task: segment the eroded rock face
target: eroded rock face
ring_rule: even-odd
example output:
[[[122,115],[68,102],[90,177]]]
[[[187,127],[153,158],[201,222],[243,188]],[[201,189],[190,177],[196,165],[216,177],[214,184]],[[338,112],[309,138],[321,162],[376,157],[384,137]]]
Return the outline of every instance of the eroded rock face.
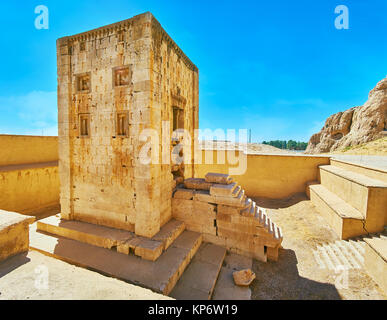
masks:
[[[387,130],[387,77],[378,83],[374,89],[370,91],[368,101],[362,106],[354,107],[343,112],[336,113],[327,119],[324,126],[320,132],[315,134],[311,137],[305,153],[323,153],[345,148],[346,147],[365,143],[382,137],[382,131]]]

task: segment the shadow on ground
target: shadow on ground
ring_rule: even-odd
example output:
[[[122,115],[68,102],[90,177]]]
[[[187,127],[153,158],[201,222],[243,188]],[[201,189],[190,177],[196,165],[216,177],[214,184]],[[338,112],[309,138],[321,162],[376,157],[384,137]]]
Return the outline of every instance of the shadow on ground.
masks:
[[[253,270],[256,274],[256,278],[251,287],[253,300],[335,300],[342,299],[335,286],[331,284],[314,281],[300,276],[297,267],[298,261],[294,251],[289,249],[280,249],[279,258],[277,262],[268,261],[267,263],[256,261],[254,259]]]
[[[250,198],[257,203],[256,204],[260,207],[261,207],[269,209],[274,209],[287,208],[292,206],[302,201],[308,200],[308,199],[305,193],[297,193],[287,198],[281,199],[272,199],[256,197],[255,197]]]
[[[4,261],[0,262],[0,279],[9,273],[23,265],[29,262],[30,260],[27,256],[28,252],[20,254],[19,254],[9,258]]]

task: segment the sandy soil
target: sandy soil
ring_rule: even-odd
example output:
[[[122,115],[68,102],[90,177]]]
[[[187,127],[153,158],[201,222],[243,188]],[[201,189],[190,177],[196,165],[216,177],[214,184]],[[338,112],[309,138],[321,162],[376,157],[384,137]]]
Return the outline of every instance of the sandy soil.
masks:
[[[214,149],[223,150],[227,149],[236,150],[240,149],[244,151],[249,154],[260,154],[264,153],[275,154],[300,154],[300,152],[293,151],[289,150],[283,150],[269,145],[254,143],[249,143],[245,144],[241,143],[237,143],[214,141],[200,141],[200,145],[201,149],[210,149],[210,150]]]
[[[342,150],[331,152],[331,154],[343,154],[364,155],[374,155],[387,156],[387,137],[385,137],[380,139],[356,146],[345,148]]]
[[[54,300],[146,300],[163,300],[171,298],[155,293],[150,290],[139,287],[86,269],[80,268],[59,260],[44,255],[31,250],[28,254],[20,254],[0,263],[0,300],[39,300],[43,299]],[[44,274],[48,274],[48,282],[45,281]]]
[[[253,271],[257,274],[257,278],[251,287],[253,291],[252,299],[294,299],[299,300],[312,299],[387,299],[387,297],[373,280],[367,274],[364,269],[351,269],[348,273],[348,288],[340,288],[344,282],[336,282],[337,275],[332,271],[325,269],[319,269],[313,255],[313,251],[320,245],[338,240],[338,238],[325,221],[317,212],[313,205],[304,194],[298,194],[287,200],[279,201],[273,201],[262,199],[254,199],[259,206],[269,208],[269,217],[282,228],[284,237],[278,262],[269,262],[265,263],[254,261]]]

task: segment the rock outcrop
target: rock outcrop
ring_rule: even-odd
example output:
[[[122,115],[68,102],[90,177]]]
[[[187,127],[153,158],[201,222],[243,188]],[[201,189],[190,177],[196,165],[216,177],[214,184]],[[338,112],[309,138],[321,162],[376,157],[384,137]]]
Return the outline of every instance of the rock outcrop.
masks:
[[[368,101],[362,106],[354,107],[343,112],[336,113],[328,118],[320,132],[315,134],[311,137],[305,153],[324,153],[342,149],[346,147],[362,144],[383,137],[382,131],[387,130],[387,77],[378,83],[374,89],[370,91]]]

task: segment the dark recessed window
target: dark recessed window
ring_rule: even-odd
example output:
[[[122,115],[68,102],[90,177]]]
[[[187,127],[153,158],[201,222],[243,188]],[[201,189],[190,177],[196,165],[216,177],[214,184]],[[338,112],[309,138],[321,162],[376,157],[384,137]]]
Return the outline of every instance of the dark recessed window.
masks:
[[[124,31],[119,31],[117,35],[118,42],[124,42],[124,38],[125,34]]]
[[[86,42],[80,42],[80,51],[82,52],[86,50]]]
[[[90,73],[85,73],[87,74],[77,75],[76,78],[76,84],[77,88],[76,88],[78,92],[86,92],[90,91],[91,87],[91,80]]]
[[[128,130],[128,112],[124,111],[125,112],[119,112],[117,113],[116,126],[116,131],[117,136],[123,136],[127,137],[129,133]]]
[[[121,67],[113,69],[113,80],[114,86],[125,86],[130,84],[131,80],[131,76],[129,67]]]
[[[79,117],[79,135],[82,137],[89,137],[90,135],[90,114],[80,114]]]

